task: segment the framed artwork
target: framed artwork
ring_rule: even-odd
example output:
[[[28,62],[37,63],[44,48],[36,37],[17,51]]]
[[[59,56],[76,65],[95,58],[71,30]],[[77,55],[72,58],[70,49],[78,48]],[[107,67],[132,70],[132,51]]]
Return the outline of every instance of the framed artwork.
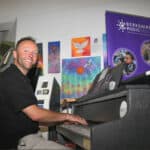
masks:
[[[90,37],[81,37],[77,38],[72,38],[71,45],[72,53],[72,57],[85,56],[90,56],[91,54],[91,46]]]
[[[53,42],[49,42],[48,45],[48,73],[60,73],[60,41],[57,41]]]
[[[40,72],[39,70],[39,75],[43,75],[43,44],[42,43],[38,43],[37,46],[38,46],[39,54],[38,59],[37,68],[39,68]]]
[[[96,56],[94,57],[75,58],[69,59],[63,59],[62,62],[62,82],[61,97],[62,99],[67,98],[77,98],[82,96],[86,94],[89,89],[90,85],[91,87],[92,82],[97,74],[100,72],[101,68],[101,63],[100,65],[101,60],[100,56]]]

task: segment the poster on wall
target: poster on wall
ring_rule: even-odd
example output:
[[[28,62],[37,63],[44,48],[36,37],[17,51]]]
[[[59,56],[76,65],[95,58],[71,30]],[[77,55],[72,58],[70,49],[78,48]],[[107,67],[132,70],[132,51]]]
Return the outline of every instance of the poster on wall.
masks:
[[[41,43],[37,43],[38,48],[39,52],[38,59],[37,68],[39,68],[39,75],[43,75],[43,44]]]
[[[72,57],[85,56],[90,56],[91,54],[91,46],[90,37],[81,37],[77,38],[72,38],[71,42],[72,56]]]
[[[108,62],[107,57],[108,59],[107,52],[107,42],[106,38],[107,40],[106,33],[103,33],[102,36],[102,41],[103,53],[103,57],[104,67],[105,69],[108,65]]]
[[[101,56],[102,56],[103,52],[101,47],[101,43],[102,41],[100,36],[92,36],[90,37],[91,41],[91,56],[98,56],[96,55]]]
[[[48,42],[48,73],[60,73],[60,41],[56,41],[54,42]]]
[[[107,42],[107,46],[108,64],[112,66],[114,66],[122,62],[125,62],[124,77],[122,78],[126,79],[137,76],[148,70],[150,70],[150,18],[119,13],[108,11],[106,13],[106,22]]]
[[[75,58],[69,59],[63,59],[62,62],[62,84],[61,95],[61,99],[68,98],[77,98],[82,96],[86,94],[96,75],[100,72],[101,68],[101,63],[100,65],[101,60],[100,56],[96,56],[94,57]]]

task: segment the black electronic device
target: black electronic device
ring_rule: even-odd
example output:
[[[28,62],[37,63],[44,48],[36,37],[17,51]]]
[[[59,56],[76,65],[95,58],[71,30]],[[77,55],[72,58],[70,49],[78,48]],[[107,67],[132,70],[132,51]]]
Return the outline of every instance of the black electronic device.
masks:
[[[60,110],[60,86],[58,82],[55,78],[54,76],[52,87],[50,101],[49,106],[50,110],[56,111],[59,112]]]
[[[35,95],[37,99],[37,103],[39,107],[46,109],[48,109],[54,111],[59,112],[60,108],[60,86],[56,78],[52,75],[48,76],[39,76],[35,92]],[[44,132],[43,135],[46,138],[52,140],[56,140],[56,127],[54,125],[50,125],[52,126],[49,126],[47,132]]]
[[[69,139],[84,149],[93,150],[150,150],[149,134],[150,136],[150,119],[149,121],[150,115],[149,111],[150,109],[150,103],[149,99],[150,95],[150,85],[125,85],[122,90],[107,94],[107,95],[86,101],[81,101],[73,105],[74,110],[73,114],[79,115],[85,118],[89,122],[88,126],[74,125],[63,125],[57,127],[57,131],[67,138]]]
[[[77,98],[77,101],[82,101],[92,99],[103,95],[118,88],[120,84],[121,79],[123,74],[124,64],[122,63],[112,68],[109,67],[109,66],[105,68],[98,74],[96,76],[93,82],[91,87],[87,93],[87,94],[82,96],[82,97]]]
[[[128,85],[126,84],[130,85],[128,84],[132,85],[130,84],[135,85],[139,84],[137,85],[141,84],[150,84],[150,71],[147,71],[143,73],[134,77],[128,78],[127,80],[123,80],[121,81],[121,85]]]
[[[55,78],[54,76],[53,81],[51,93],[49,104],[49,109],[55,111],[55,112],[59,112],[60,110],[60,86],[58,82]],[[48,139],[51,140],[56,140],[57,138],[56,126],[49,126],[48,131],[49,129],[48,135]]]

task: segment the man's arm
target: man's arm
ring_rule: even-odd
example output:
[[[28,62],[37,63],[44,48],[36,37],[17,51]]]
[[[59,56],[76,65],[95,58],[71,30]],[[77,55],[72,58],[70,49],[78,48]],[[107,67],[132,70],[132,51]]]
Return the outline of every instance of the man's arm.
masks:
[[[31,105],[23,109],[23,112],[30,118],[34,121],[36,121],[40,123],[51,124],[51,123],[60,122],[68,122],[80,124],[87,125],[87,123],[85,119],[80,117],[76,115],[74,115],[63,113],[56,112],[49,110],[41,108],[35,105]]]

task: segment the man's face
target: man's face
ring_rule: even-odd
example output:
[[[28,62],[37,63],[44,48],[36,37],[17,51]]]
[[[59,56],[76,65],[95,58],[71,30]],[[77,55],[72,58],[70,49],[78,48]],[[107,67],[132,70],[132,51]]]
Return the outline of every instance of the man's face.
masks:
[[[126,64],[130,64],[134,62],[133,61],[130,55],[126,55],[124,59],[124,60]]]
[[[37,46],[34,42],[27,40],[22,42],[21,42],[18,47],[17,50],[15,50],[13,54],[14,56],[15,61],[14,62],[21,71],[25,74],[36,64],[38,56],[38,50]]]

